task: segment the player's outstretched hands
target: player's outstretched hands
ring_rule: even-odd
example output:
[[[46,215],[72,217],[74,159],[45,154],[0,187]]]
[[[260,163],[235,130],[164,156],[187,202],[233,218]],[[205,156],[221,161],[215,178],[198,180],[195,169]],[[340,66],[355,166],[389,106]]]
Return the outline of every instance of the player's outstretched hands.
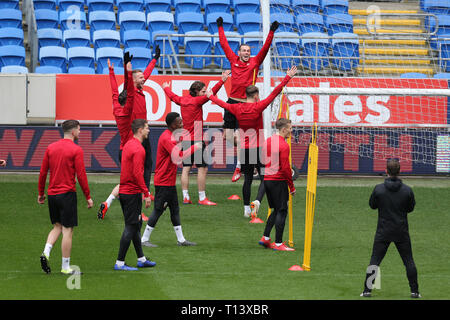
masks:
[[[277,21],[275,21],[271,24],[270,29],[270,30],[274,32],[278,29],[279,25],[279,22]]]
[[[164,82],[162,86],[164,88],[162,89],[170,87],[170,82]]]
[[[2,159],[0,159],[0,167],[5,167],[7,165],[7,161]]]
[[[124,59],[123,57],[124,63],[126,66],[128,63],[129,61],[130,63],[133,57],[133,55],[130,56],[130,54],[128,51],[124,53]]]
[[[114,67],[114,63],[111,64],[109,57],[107,60],[108,66],[109,69],[113,69]]]
[[[231,74],[231,70],[226,70],[222,72],[222,81],[224,82],[229,78]]]
[[[155,54],[153,58],[153,59],[158,60],[160,56],[161,52],[158,44],[155,49]]]
[[[87,208],[89,209],[93,207],[94,205],[94,203],[91,197],[88,201],[87,199]]]
[[[213,93],[211,89],[207,89],[206,93],[205,93],[208,98],[210,98],[213,94]]]
[[[288,74],[291,78],[295,76],[297,72],[297,68],[295,65],[293,66],[289,69],[288,69],[286,73],[287,73],[287,76]]]
[[[126,64],[126,68],[128,72],[131,72],[132,70],[132,66],[131,62],[129,62]]]
[[[37,200],[38,204],[43,204],[45,203],[45,199],[46,199],[45,195],[39,196],[38,194],[38,198]]]
[[[145,207],[145,208],[149,208],[151,205],[151,199],[150,197],[146,197],[145,199],[144,197]]]
[[[216,22],[218,27],[224,26],[223,25],[223,19],[224,18],[221,17],[217,18]]]

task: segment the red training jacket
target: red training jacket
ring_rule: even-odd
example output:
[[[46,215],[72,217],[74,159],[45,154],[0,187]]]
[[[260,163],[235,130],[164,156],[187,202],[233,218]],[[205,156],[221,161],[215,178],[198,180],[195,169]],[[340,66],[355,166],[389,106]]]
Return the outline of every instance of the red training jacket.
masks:
[[[145,198],[150,196],[150,195],[145,183],[144,176],[145,149],[143,147],[141,142],[133,136],[125,145],[122,151],[122,160],[119,193],[126,194],[134,194],[143,193]]]
[[[132,116],[132,120],[137,119],[147,119],[147,113],[145,96],[143,92],[143,89],[138,89],[136,88],[135,94],[133,111]],[[147,80],[151,74],[155,66],[157,61],[156,59],[152,59],[151,61],[143,73],[144,75],[145,80]],[[132,77],[130,80],[132,81]]]
[[[287,182],[291,193],[296,189],[293,183],[291,166],[289,161],[290,149],[288,144],[283,137],[277,134],[274,134],[266,140],[264,146],[264,150],[263,154],[265,158],[265,171],[264,180],[288,181]]]

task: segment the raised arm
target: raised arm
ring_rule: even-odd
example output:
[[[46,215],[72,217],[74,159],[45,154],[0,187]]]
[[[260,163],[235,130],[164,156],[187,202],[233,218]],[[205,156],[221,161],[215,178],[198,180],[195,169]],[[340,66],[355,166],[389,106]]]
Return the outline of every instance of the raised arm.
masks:
[[[269,50],[274,37],[274,33],[277,29],[279,25],[278,21],[274,21],[271,25],[270,30],[262,48],[261,49],[255,57],[256,63],[259,65],[263,62]]]
[[[235,115],[235,117],[238,112],[239,108],[238,106],[241,104],[230,104],[223,101],[218,98],[211,93],[213,92],[209,89],[208,91],[207,89],[206,95],[208,98],[210,100],[219,106],[227,110]]]
[[[224,51],[225,55],[230,62],[238,57],[233,51],[229,45],[223,27],[223,18],[219,17],[216,21],[218,28],[219,39],[221,46]]]
[[[164,82],[162,86],[164,91],[171,101],[172,101],[181,106],[182,102],[182,97],[179,96],[172,92],[170,88],[170,82]]]
[[[143,73],[144,75],[145,80],[147,80],[151,74],[156,64],[156,63],[160,56],[160,50],[159,46],[156,46],[155,50],[155,54],[153,58]]]
[[[193,145],[188,149],[183,151],[183,150],[179,148],[177,143],[178,142],[173,139],[174,140],[164,140],[159,142],[162,143],[162,147],[171,155],[171,158],[172,162],[178,165],[179,164],[185,159],[191,156],[194,152],[200,148],[201,148],[202,144],[201,142],[196,143]]]
[[[111,64],[110,60],[108,58],[107,63],[108,61],[109,74],[111,89],[112,93],[112,97],[113,101],[118,101],[118,95],[119,95],[118,91],[118,87],[117,82],[115,77],[114,68],[114,64]]]
[[[125,104],[123,108],[123,115],[126,116],[131,115],[133,110],[134,101],[135,93],[134,81],[130,80],[130,81],[126,82],[127,95],[127,99]],[[127,69],[126,73],[129,79],[132,79],[132,66],[131,62],[128,62],[126,67]]]
[[[231,70],[227,70],[222,72],[222,76],[221,78],[212,89],[212,94],[214,95],[218,94],[217,93],[221,88],[225,82],[229,77],[231,74]],[[198,103],[202,104],[206,103],[209,100],[207,96],[206,95],[198,97],[200,102]]]

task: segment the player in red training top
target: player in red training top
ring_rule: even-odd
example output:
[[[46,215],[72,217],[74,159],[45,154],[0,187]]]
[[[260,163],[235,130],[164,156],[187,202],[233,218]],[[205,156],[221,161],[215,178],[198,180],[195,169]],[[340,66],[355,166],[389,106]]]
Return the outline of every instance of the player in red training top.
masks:
[[[155,227],[158,220],[166,208],[169,207],[171,220],[178,242],[178,246],[192,246],[197,244],[185,239],[182,230],[179,211],[179,207],[176,186],[177,165],[181,163],[183,159],[191,156],[194,152],[202,147],[202,142],[197,142],[188,149],[184,151],[177,146],[176,134],[183,128],[183,122],[179,114],[175,112],[170,112],[166,117],[166,122],[168,129],[163,132],[160,137],[158,143],[154,182],[155,188],[155,194],[154,209],[148,220],[144,233],[141,240],[143,245],[149,247],[154,247],[157,245],[150,243],[150,236]]]
[[[121,174],[120,179],[119,200],[121,205],[125,221],[125,225],[120,242],[118,257],[114,266],[114,270],[129,271],[134,271],[138,269],[125,265],[125,259],[129,246],[133,242],[137,257],[137,268],[152,267],[157,264],[149,260],[144,256],[140,239],[140,235],[142,204],[142,194],[144,197],[145,207],[149,208],[151,204],[151,200],[149,192],[144,180],[144,171],[145,151],[142,142],[149,134],[149,129],[147,120],[143,119],[134,119],[131,125],[131,129],[133,133],[133,137],[128,140],[123,149]]]
[[[269,33],[259,53],[254,57],[250,57],[251,53],[251,49],[249,45],[245,44],[240,45],[238,55],[235,54],[229,45],[223,27],[223,18],[219,17],[216,21],[218,27],[219,39],[222,48],[231,66],[231,91],[227,103],[231,104],[233,103],[246,102],[246,88],[250,85],[254,85],[256,82],[257,74],[260,66],[264,60],[270,48],[274,36],[274,32],[278,29],[279,24],[276,20],[271,24]],[[229,143],[239,148],[238,135],[234,135],[234,131],[239,128],[239,124],[235,116],[227,110],[224,111],[224,129],[226,138]],[[241,171],[240,156],[238,151],[238,158],[236,168],[232,178],[233,183],[241,177]]]
[[[51,249],[62,233],[62,266],[61,273],[66,274],[73,274],[76,272],[70,266],[70,257],[72,245],[73,228],[78,225],[77,208],[76,177],[81,187],[90,209],[94,205],[90,195],[90,191],[83,158],[83,150],[73,141],[77,141],[80,133],[80,126],[78,120],[68,120],[63,122],[62,127],[64,138],[50,144],[47,148],[41,166],[38,184],[38,204],[45,204],[45,186],[48,172],[50,169],[50,175],[49,184],[47,192],[48,196],[48,203],[50,218],[53,228],[48,235],[44,250],[40,258],[43,271],[47,273],[51,272],[49,261]]]
[[[288,144],[285,140],[291,135],[292,129],[291,120],[282,118],[276,121],[275,126],[277,132],[265,141],[263,155],[266,159],[264,182],[265,190],[269,205],[273,210],[266,223],[263,235],[259,242],[263,247],[283,251],[296,251],[292,248],[288,248],[282,241],[282,238],[288,209],[289,193],[294,195],[296,191],[293,182],[291,165],[289,160],[290,148]],[[275,242],[271,244],[270,234],[274,224],[276,229]]]
[[[255,85],[248,86],[246,90],[247,98],[246,102],[234,104],[225,103],[212,94],[209,89],[206,93],[210,100],[235,115],[240,125],[239,134],[240,132],[242,170],[244,174],[243,194],[244,208],[244,216],[249,218],[251,214],[256,215],[261,201],[264,195],[264,174],[260,171],[263,166],[260,157],[260,140],[265,138],[261,132],[263,129],[263,112],[281,91],[283,88],[297,72],[297,67],[295,65],[287,71],[287,74],[283,80],[272,92],[267,98],[261,101],[259,99],[259,90]],[[252,202],[253,212],[250,206],[251,188],[255,168],[257,169],[261,182],[256,200]]]
[[[196,142],[203,141],[203,145],[202,149],[195,153],[189,158],[183,160],[183,167],[181,177],[181,184],[183,195],[183,204],[192,204],[188,193],[189,179],[189,174],[193,164],[198,168],[198,172],[197,181],[199,196],[198,204],[203,205],[217,205],[206,197],[206,177],[208,169],[208,161],[204,157],[205,148],[206,144],[203,140],[203,112],[202,108],[205,103],[209,101],[205,94],[206,90],[206,84],[200,81],[194,81],[189,90],[189,95],[181,97],[173,93],[170,89],[170,83],[166,82],[162,85],[167,96],[174,102],[181,106],[181,114],[183,121],[183,128],[189,132],[189,135],[183,137],[183,141],[187,142],[186,146],[189,147]],[[228,78],[231,72],[228,70],[223,72],[220,80],[212,89],[213,93],[216,94]]]

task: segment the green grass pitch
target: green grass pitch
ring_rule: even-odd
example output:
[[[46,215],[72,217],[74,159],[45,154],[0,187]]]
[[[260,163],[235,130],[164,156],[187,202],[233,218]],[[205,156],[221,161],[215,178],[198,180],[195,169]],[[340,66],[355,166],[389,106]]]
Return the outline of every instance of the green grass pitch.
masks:
[[[79,289],[68,290],[65,276],[59,274],[61,263],[60,240],[53,249],[50,260],[53,273],[48,276],[41,271],[39,260],[50,226],[47,205],[37,205],[37,174],[4,174],[0,176],[0,240],[1,244],[0,275],[0,300],[68,299],[235,300],[298,300],[360,299],[366,268],[369,262],[378,214],[369,208],[368,199],[375,184],[383,181],[382,177],[319,177],[312,243],[311,272],[296,272],[287,270],[293,265],[302,263],[303,251],[306,178],[301,176],[296,182],[297,194],[294,198],[294,252],[277,252],[260,247],[258,243],[264,228],[264,224],[250,224],[248,218],[244,218],[242,201],[226,200],[232,194],[241,195],[242,181],[230,183],[231,176],[208,175],[207,197],[218,203],[217,207],[180,204],[183,232],[187,239],[198,243],[197,247],[178,247],[167,210],[161,218],[150,238],[159,248],[143,248],[147,257],[157,262],[157,267],[135,272],[118,272],[113,269],[124,224],[119,202],[114,202],[104,221],[98,221],[96,215],[99,204],[104,201],[119,179],[118,175],[88,175],[95,207],[87,211],[84,198],[79,191],[79,226],[75,228],[71,264],[79,266],[84,273],[81,277]],[[413,253],[417,267],[420,291],[424,299],[450,299],[450,277],[448,229],[450,218],[450,180],[446,178],[431,178],[405,177],[403,181],[413,187],[417,203],[415,211],[409,216]],[[391,245],[381,267],[381,288],[374,290],[372,299],[402,300],[409,299],[409,288],[404,267],[394,245]],[[194,173],[191,177],[190,195],[195,204],[198,198]],[[125,259],[129,265],[136,265],[136,256],[132,244]],[[259,217],[266,221],[267,202],[264,198]],[[251,193],[255,196],[259,181],[255,182]],[[288,225],[287,221],[283,240],[288,240]],[[178,184],[179,200],[182,191]]]

